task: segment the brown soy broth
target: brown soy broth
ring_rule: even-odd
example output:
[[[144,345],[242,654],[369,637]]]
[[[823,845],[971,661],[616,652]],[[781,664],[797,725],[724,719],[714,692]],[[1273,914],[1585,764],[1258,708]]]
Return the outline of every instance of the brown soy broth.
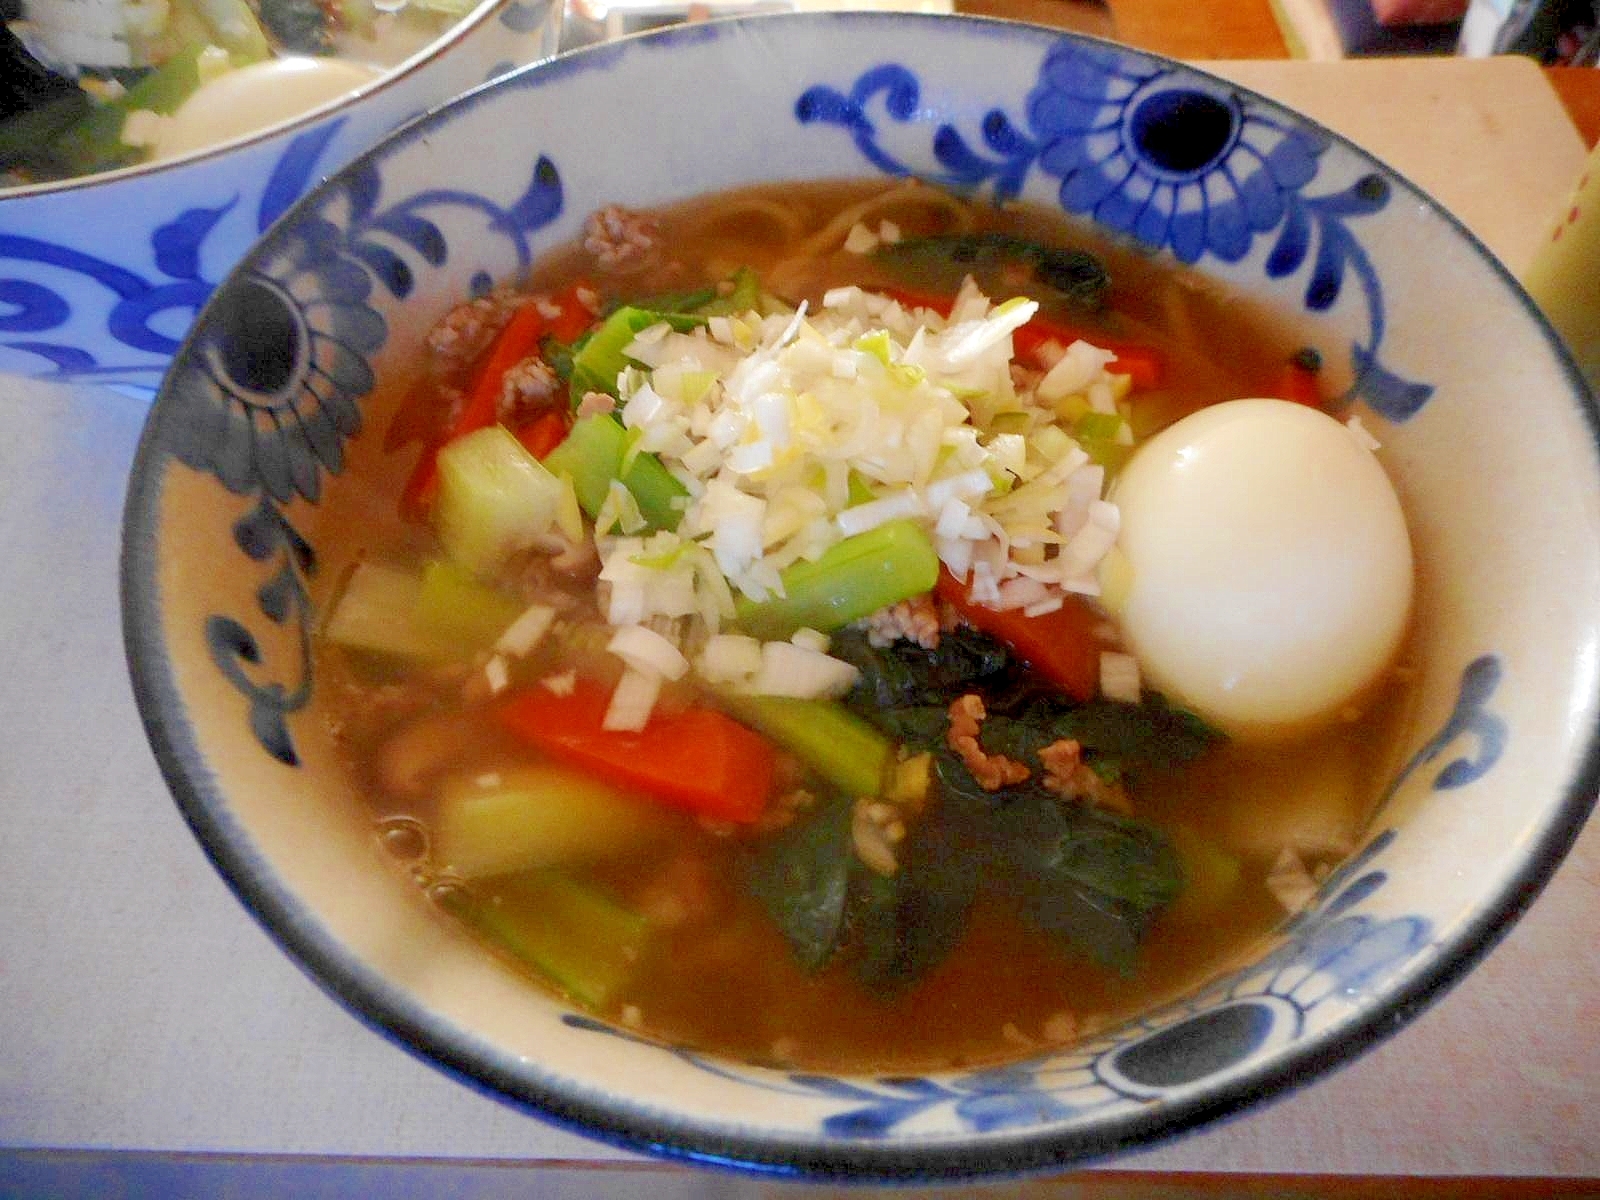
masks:
[[[908,1071],[1000,1062],[1068,1041],[1140,1012],[1242,962],[1272,936],[1284,912],[1264,883],[1279,849],[1312,829],[1304,853],[1308,866],[1324,868],[1352,846],[1387,767],[1388,731],[1403,706],[1405,687],[1394,681],[1369,700],[1367,715],[1288,747],[1221,746],[1181,773],[1141,779],[1133,795],[1136,817],[1209,848],[1233,873],[1203,880],[1155,921],[1133,970],[1120,974],[1088,962],[993,900],[981,900],[954,951],[913,986],[889,999],[866,991],[841,961],[809,975],[796,964],[782,936],[744,887],[741,837],[683,820],[680,845],[592,866],[590,878],[628,904],[648,913],[664,881],[693,878],[697,915],[659,922],[634,979],[603,1016],[669,1042],[758,1062],[825,1070]],[[1109,313],[1046,312],[1086,333],[1159,347],[1165,359],[1165,384],[1133,397],[1135,427],[1142,437],[1206,403],[1272,392],[1297,344],[1257,308],[1131,248],[1106,243],[1043,208],[977,206],[959,217],[929,190],[896,185],[908,198],[869,216],[892,218],[906,238],[967,228],[1023,235],[1051,245],[1085,247],[1101,257],[1113,278]],[[746,265],[785,300],[818,302],[828,286],[894,286],[905,282],[870,259],[840,251],[797,253],[817,230],[886,191],[883,185],[852,182],[757,187],[659,210],[665,257],[647,271],[601,278],[578,246],[551,253],[528,281],[529,290],[554,292],[587,280],[611,303],[705,286]],[[393,730],[381,721],[346,721],[344,743],[378,817],[433,818],[427,795],[397,795],[384,775],[385,749]],[[498,737],[486,737],[456,766],[489,774],[535,755]],[[434,690],[429,712],[460,705],[456,681],[409,681],[406,685]],[[344,680],[348,665],[327,648],[328,669]],[[993,296],[1005,294],[1005,280],[979,280]],[[1310,778],[1317,808],[1306,806],[1300,781]],[[345,690],[362,707],[359,679]]]

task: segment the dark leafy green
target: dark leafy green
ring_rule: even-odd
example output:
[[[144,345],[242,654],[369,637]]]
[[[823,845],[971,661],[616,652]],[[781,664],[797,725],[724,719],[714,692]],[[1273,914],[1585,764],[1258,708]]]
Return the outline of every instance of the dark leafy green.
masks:
[[[836,799],[773,838],[751,864],[748,876],[750,889],[788,941],[798,962],[807,970],[817,970],[831,958],[839,943],[850,879],[851,851],[851,806],[848,800]]]
[[[70,169],[62,160],[55,147],[56,139],[86,117],[94,106],[86,93],[74,89],[0,122],[0,168],[26,168],[47,179],[68,173]]]
[[[1022,695],[1010,705],[995,704],[981,731],[985,750],[1025,760],[1035,758],[1041,748],[1066,737],[1078,741],[1085,753],[1085,761],[1105,772],[1135,774],[1146,770],[1169,769],[1193,761],[1223,737],[1191,712],[1171,706],[1159,694],[1149,693],[1141,703],[1133,704],[1101,698],[1082,703],[1054,694],[1035,692]]]
[[[332,29],[327,7],[318,0],[258,0],[257,9],[259,17],[275,41],[288,50],[309,54],[326,54],[332,52]]]
[[[745,313],[756,308],[760,299],[760,280],[756,272],[748,267],[739,267],[729,281],[731,286],[726,296],[714,291],[708,298],[693,306],[688,310],[704,316],[731,315]]]
[[[900,852],[900,868],[891,878],[880,877],[856,862],[846,925],[853,953],[851,967],[856,976],[873,991],[889,995],[908,987],[948,955],[965,929],[967,915],[982,886],[982,866],[974,831],[963,809],[940,809],[915,828]]]
[[[1024,783],[989,793],[980,787],[957,757],[941,749],[935,760],[946,808],[965,810],[972,828],[982,832],[971,849],[990,890],[1011,900],[1027,920],[1108,968],[1127,969],[1150,922],[1182,889],[1180,861],[1165,837],[1155,828],[1086,804],[1066,802],[1045,788],[1038,773]]]
[[[964,275],[970,274],[991,290],[997,282],[1019,282],[1004,277],[1020,266],[1026,270],[1032,281],[1054,292],[1059,301],[1080,312],[1095,312],[1104,308],[1110,287],[1110,276],[1099,259],[1088,251],[1050,246],[1016,235],[994,231],[913,238],[881,245],[873,256],[910,282],[951,291]]]
[[[905,641],[878,648],[855,628],[837,634],[830,651],[858,667],[861,677],[845,701],[853,711],[910,749],[934,754],[935,784],[931,805],[900,848],[898,872],[888,879],[872,874],[852,854],[849,801],[838,799],[772,843],[758,860],[752,883],[806,967],[816,969],[841,954],[866,986],[887,994],[905,988],[945,957],[961,936],[974,901],[987,894],[1012,904],[1025,920],[1108,969],[1129,970],[1151,921],[1183,888],[1179,858],[1161,831],[1098,807],[1061,798],[1046,787],[1039,751],[1064,737],[1078,741],[1088,764],[1107,779],[1178,766],[1204,753],[1221,736],[1196,717],[1153,695],[1138,705],[1100,699],[1084,703],[1064,697],[1012,660],[1003,643],[966,627],[944,634],[931,652]],[[946,743],[950,699],[967,691],[982,695],[989,714],[979,734],[986,751],[1026,762],[1034,771],[1023,783],[987,792]]]
[[[943,745],[950,700],[966,691],[981,695],[990,714],[983,726],[982,741],[987,750],[1024,761],[1035,760],[1040,749],[1064,738],[1076,739],[1084,749],[1086,761],[1106,776],[1179,766],[1199,756],[1223,736],[1192,713],[1170,705],[1154,692],[1137,705],[1100,698],[1081,703],[1046,687],[1013,660],[1003,643],[968,626],[944,634],[933,651],[905,640],[875,648],[859,628],[836,634],[829,652],[859,668],[860,677],[844,703],[883,731],[918,750]]]
[[[656,294],[642,299],[625,301],[620,299],[613,302],[604,309],[602,316],[609,316],[619,309],[629,305],[659,313],[695,313],[718,298],[718,291],[714,286],[691,290]]]
[[[847,953],[850,969],[874,991],[893,992],[912,982],[946,955],[958,938],[978,885],[978,865],[959,830],[948,821],[936,820],[920,826],[903,850],[901,869],[891,878],[883,878],[863,866],[853,853],[850,828],[853,801],[840,796],[818,807],[808,818],[775,837],[753,858],[748,874],[749,887],[787,939],[798,962],[807,970],[818,970],[840,952]]]
[[[570,343],[560,341],[553,337],[547,336],[540,342],[540,356],[564,383],[570,384],[574,367],[574,359],[592,334],[587,331]]]
[[[872,645],[861,628],[847,628],[834,635],[829,653],[856,666],[861,673],[850,700],[860,711],[935,705],[944,707],[958,688],[971,688],[1002,680],[1011,666],[1011,655],[1003,643],[968,626],[943,634],[936,649],[930,651],[906,639],[881,647]]]

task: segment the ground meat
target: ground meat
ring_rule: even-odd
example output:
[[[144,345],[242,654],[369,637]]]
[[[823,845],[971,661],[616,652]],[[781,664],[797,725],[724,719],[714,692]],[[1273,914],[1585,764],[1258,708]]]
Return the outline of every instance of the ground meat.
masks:
[[[974,778],[984,790],[993,791],[1025,781],[1032,774],[1026,765],[1002,755],[990,755],[984,751],[979,741],[980,726],[987,714],[981,698],[975,694],[967,694],[954,701],[949,708],[950,724],[947,734],[947,745],[960,756]]]
[[[469,363],[483,353],[524,298],[511,289],[497,288],[484,296],[457,306],[430,330],[427,339],[428,349],[437,357],[459,365]]]
[[[1013,362],[1010,367],[1010,377],[1014,389],[1018,394],[1031,393],[1043,377],[1045,372],[1033,369],[1018,363]]]
[[[1119,783],[1108,782],[1082,761],[1080,744],[1075,739],[1061,739],[1039,750],[1039,758],[1046,771],[1044,786],[1056,794],[1130,816],[1133,806],[1126,791]]]
[[[594,256],[598,266],[607,272],[628,273],[648,265],[654,258],[659,242],[659,227],[654,218],[612,204],[597,210],[586,220],[583,247]]]
[[[854,852],[857,858],[872,871],[883,877],[891,877],[898,871],[897,850],[908,834],[902,812],[896,805],[868,797],[857,798],[852,810],[851,835]]]
[[[497,401],[497,418],[501,423],[514,428],[527,422],[563,402],[562,382],[554,370],[539,355],[530,355],[508,369],[503,379],[501,394]]]
[[[550,568],[557,574],[573,580],[592,580],[598,576],[601,565],[597,549],[593,540],[586,537],[574,543],[561,538],[562,547],[550,556]]]
[[[657,868],[654,875],[644,883],[633,899],[634,908],[655,926],[669,928],[706,920],[715,914],[720,906],[720,897],[712,869],[704,856],[685,854],[668,859]]]
[[[802,787],[793,787],[781,791],[766,807],[753,825],[752,831],[759,835],[775,833],[793,824],[800,814],[811,808],[815,802],[815,794]]]
[[[591,589],[600,568],[598,553],[592,540],[586,537],[575,543],[554,532],[543,537],[533,546],[507,564],[500,576],[501,585],[527,603],[549,604],[560,612],[583,608],[583,598],[577,592]]]
[[[604,392],[590,391],[585,394],[576,410],[576,417],[581,419],[587,416],[609,414],[616,410],[616,398]]]
[[[927,593],[885,607],[867,617],[864,622],[869,643],[874,646],[887,646],[899,640],[908,640],[927,650],[937,650],[942,629],[940,610],[932,594]]]

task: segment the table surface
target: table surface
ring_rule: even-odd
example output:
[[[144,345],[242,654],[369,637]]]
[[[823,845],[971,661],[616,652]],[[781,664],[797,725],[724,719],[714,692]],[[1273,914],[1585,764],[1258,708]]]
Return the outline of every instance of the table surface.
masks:
[[[0,717],[0,913],[0,1146],[486,1161],[629,1163],[627,1155],[510,1110],[446,1078],[364,1027],[295,969],[227,892],[178,816],[143,740],[123,665],[116,599],[117,530],[126,476],[144,406],[111,392],[11,381],[0,392]],[[1600,823],[1592,824],[1532,910],[1480,967],[1408,1028],[1348,1067],[1269,1106],[1117,1164],[1136,1171],[1600,1177],[1600,954]],[[1394,163],[1451,208],[1515,269],[1578,168],[1584,144],[1543,74],[1522,60],[1397,63],[1210,62],[1211,69],[1300,105]],[[1397,95],[1416,120],[1393,120]]]
[[[1282,60],[1292,57],[1273,0],[1103,0],[955,0],[956,10],[1052,25],[1115,40],[1140,48],[1187,60]],[[1558,67],[1545,70],[1546,77],[1562,100],[1586,145],[1600,143],[1600,70]]]

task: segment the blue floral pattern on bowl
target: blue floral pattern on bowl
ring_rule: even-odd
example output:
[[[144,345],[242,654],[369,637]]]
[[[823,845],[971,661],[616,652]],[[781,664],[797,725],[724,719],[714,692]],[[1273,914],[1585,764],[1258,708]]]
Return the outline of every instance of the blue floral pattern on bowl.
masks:
[[[947,1121],[978,1134],[1113,1111],[1184,1093],[1237,1069],[1265,1050],[1291,1045],[1317,1027],[1318,1008],[1365,994],[1436,947],[1432,922],[1421,915],[1376,916],[1360,911],[1389,880],[1381,859],[1396,835],[1384,829],[1324,882],[1313,905],[1285,922],[1277,945],[1254,963],[1215,980],[1181,1002],[1118,1027],[1068,1051],[1029,1058],[1015,1064],[938,1077],[898,1076],[867,1080],[738,1068],[683,1047],[660,1048],[705,1071],[829,1109],[819,1120],[827,1134],[847,1138],[884,1138],[904,1123],[944,1108]],[[1467,667],[1456,711],[1423,752],[1400,773],[1384,794],[1392,795],[1413,772],[1471,733],[1461,714],[1471,712],[1484,721],[1497,721],[1488,707],[1500,667],[1488,655]],[[1429,784],[1435,791],[1459,787],[1482,777],[1498,760],[1501,744],[1489,739],[1474,757],[1449,762]],[[574,1027],[623,1038],[642,1039],[593,1018],[574,1014],[564,1019]]]
[[[345,442],[362,431],[361,402],[375,382],[369,359],[387,340],[385,320],[368,302],[375,286],[402,300],[412,291],[417,271],[447,265],[448,240],[432,214],[452,208],[480,213],[499,233],[523,267],[531,260],[530,236],[562,211],[561,182],[552,164],[540,157],[533,165],[526,191],[507,207],[455,189],[431,189],[385,205],[382,176],[367,163],[350,170],[319,211],[306,213],[276,239],[218,295],[187,356],[175,365],[162,395],[175,417],[171,452],[191,468],[212,474],[231,492],[259,496],[258,503],[234,524],[234,540],[244,554],[272,571],[257,593],[258,612],[275,624],[297,629],[299,653],[294,678],[263,680],[244,666],[262,661],[259,641],[237,617],[218,614],[207,619],[206,640],[219,671],[249,700],[249,721],[262,749],[289,766],[299,761],[287,719],[307,706],[314,686],[310,634],[315,619],[306,584],[316,568],[316,553],[282,510],[295,497],[316,505],[325,476],[342,472]],[[338,223],[321,213],[336,208],[343,214]]]
[[[492,13],[469,19],[428,62],[415,65],[350,109],[221,154],[83,181],[79,186],[0,196],[0,371],[66,382],[109,384],[134,393],[153,392],[192,322],[236,259],[318,180],[431,104],[555,51],[561,8],[544,0],[498,0]]]
[[[588,156],[532,123],[492,172],[500,190],[453,182],[414,166],[461,121],[499,130],[547,87],[650,88],[681,75],[676,55],[715,54],[744,27],[714,23],[567,56],[436,114],[335,176],[277,225],[212,299],[157,404],[163,438],[145,451],[138,472],[182,471],[216,480],[231,541],[256,583],[246,611],[209,611],[202,619],[210,666],[245,702],[250,740],[276,772],[297,772],[317,682],[310,650],[319,554],[300,517],[330,501],[354,439],[371,436],[367,407],[406,300],[437,290],[439,277],[461,278],[467,244],[492,239],[507,275],[574,234],[586,211],[617,199],[592,180]],[[597,1111],[599,1131],[628,1145],[713,1161],[842,1164],[895,1174],[982,1163],[990,1170],[1063,1163],[1115,1147],[1146,1113],[1174,1104],[1185,1114],[1226,1111],[1370,1037],[1362,1005],[1419,979],[1437,987],[1436,963],[1464,961],[1444,924],[1396,886],[1405,838],[1389,817],[1412,798],[1469,794],[1518,745],[1502,704],[1511,664],[1498,650],[1473,649],[1431,729],[1418,734],[1383,795],[1376,832],[1259,959],[1144,1017],[1005,1067],[903,1077],[833,1077],[727,1062],[681,1047],[642,1042],[650,1061],[781,1103],[792,1130],[774,1146],[729,1120],[709,1133],[682,1130],[669,1098],[615,1115],[581,1083],[566,1092],[520,1058],[460,1042],[411,1011],[358,965],[340,965],[338,994],[495,1091],[565,1116]],[[1307,316],[1365,331],[1350,347],[1354,395],[1392,423],[1407,422],[1435,402],[1433,384],[1408,380],[1378,361],[1393,348],[1379,258],[1363,241],[1365,230],[1392,217],[1390,176],[1321,130],[1260,99],[1177,65],[1085,40],[978,22],[912,22],[924,35],[909,52],[895,23],[858,16],[839,19],[851,56],[839,81],[802,54],[805,77],[781,102],[748,178],[741,160],[715,179],[638,187],[656,199],[770,176],[787,157],[814,156],[819,173],[873,170],[1009,199],[1041,200],[1205,271],[1216,262],[1270,284],[1291,280]],[[938,52],[945,37],[974,55],[1003,50],[1017,84],[1011,101],[986,104],[974,132]],[[551,1018],[579,1056],[643,1040],[579,1012]],[[275,933],[303,957],[322,964],[338,954],[304,933],[297,916],[259,900]],[[190,746],[187,786],[222,813],[228,803],[204,778],[204,753]],[[1041,1130],[1053,1141],[1026,1163],[1006,1156],[1004,1137]],[[923,1146],[971,1137],[1000,1137],[994,1160],[960,1147],[941,1159]],[[822,23],[778,18],[761,29],[765,51]],[[145,498],[129,510],[132,535],[154,539],[154,511]],[[288,666],[267,665],[261,631],[299,649]],[[138,552],[129,559],[136,589],[155,571]],[[466,288],[482,293],[495,279],[469,269]],[[883,1147],[885,1157],[860,1159],[862,1145]]]
[[[1390,198],[1389,184],[1375,171],[1336,191],[1309,195],[1330,136],[1220,82],[1111,47],[1062,42],[1047,53],[1037,83],[1024,100],[1027,132],[999,108],[982,118],[984,156],[950,123],[933,131],[933,151],[942,171],[919,171],[883,148],[869,108],[881,96],[887,114],[898,123],[920,119],[922,86],[915,72],[900,64],[882,64],[862,74],[846,93],[824,84],[805,91],[795,106],[799,121],[840,125],[872,164],[891,175],[918,175],[959,190],[989,187],[998,201],[1016,199],[1034,167],[1061,181],[1056,196],[1062,209],[1193,265],[1208,254],[1230,264],[1245,259],[1259,236],[1275,235],[1264,269],[1269,278],[1289,277],[1311,263],[1302,303],[1312,313],[1330,309],[1352,276],[1361,289],[1368,315],[1368,337],[1350,346],[1355,379],[1350,391],[1391,422],[1416,416],[1433,392],[1431,384],[1406,380],[1378,362],[1386,327],[1382,282],[1349,222],[1384,209]]]

